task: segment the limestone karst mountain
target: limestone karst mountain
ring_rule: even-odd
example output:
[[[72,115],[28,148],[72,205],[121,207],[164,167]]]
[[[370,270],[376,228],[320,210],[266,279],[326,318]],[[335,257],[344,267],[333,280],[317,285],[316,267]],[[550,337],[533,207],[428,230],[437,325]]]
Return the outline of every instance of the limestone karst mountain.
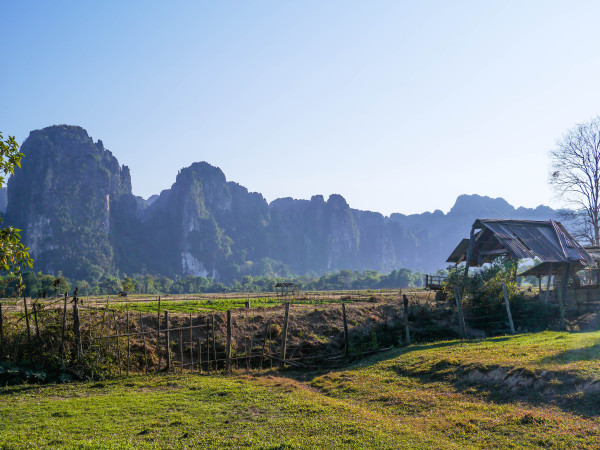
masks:
[[[226,281],[248,274],[277,273],[283,268],[297,274],[326,272],[340,269],[389,271],[404,267],[428,272],[444,265],[444,260],[459,239],[465,236],[474,218],[489,217],[545,220],[556,215],[554,210],[541,206],[535,209],[514,208],[503,200],[473,195],[460,197],[447,215],[439,211],[414,215],[392,214],[389,218],[375,212],[352,209],[341,195],[331,195],[327,200],[319,194],[306,201],[282,197],[269,204],[261,195],[227,179],[221,170],[205,162],[195,163],[179,172],[172,187],[146,200],[133,195],[129,171],[99,141],[95,142],[82,127],[61,125],[33,131],[21,147],[25,156],[21,167],[9,181],[5,221],[23,230],[22,236],[35,258],[35,270],[53,273],[61,271],[67,276],[78,279],[96,279],[108,273],[148,273],[172,276],[203,275]]]

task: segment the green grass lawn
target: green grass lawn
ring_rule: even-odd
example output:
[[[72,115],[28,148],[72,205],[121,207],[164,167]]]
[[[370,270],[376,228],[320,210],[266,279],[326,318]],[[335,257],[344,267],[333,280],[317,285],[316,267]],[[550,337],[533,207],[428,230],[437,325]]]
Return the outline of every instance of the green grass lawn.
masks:
[[[600,393],[584,392],[582,386],[600,378],[600,333],[545,333],[496,338],[468,342],[452,341],[413,346],[388,352],[343,370],[323,373],[289,372],[251,376],[242,374],[232,376],[184,374],[141,376],[98,383],[91,382],[48,386],[16,386],[0,390],[0,448],[74,447],[79,448],[147,447],[152,448],[194,447],[269,448],[594,448],[600,447]],[[508,374],[522,372],[539,379],[551,374],[556,383],[523,389],[501,383],[494,385],[473,382],[466,376],[472,371],[492,372],[500,367]]]

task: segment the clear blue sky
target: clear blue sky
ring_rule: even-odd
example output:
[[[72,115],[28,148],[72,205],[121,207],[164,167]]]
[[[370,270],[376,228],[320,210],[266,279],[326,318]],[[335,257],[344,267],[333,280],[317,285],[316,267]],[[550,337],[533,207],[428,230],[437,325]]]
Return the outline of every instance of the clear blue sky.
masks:
[[[516,206],[557,205],[547,185],[547,152],[567,129],[600,114],[600,1],[249,1],[230,2],[66,1],[4,1],[0,3],[0,130],[23,142],[30,130],[61,123],[81,125],[131,168],[134,193],[146,197],[171,186],[179,169],[202,159],[221,168],[227,177],[272,200],[279,197],[309,198],[314,194],[340,193],[353,207],[386,213],[449,209],[458,194],[469,193],[503,197]]]

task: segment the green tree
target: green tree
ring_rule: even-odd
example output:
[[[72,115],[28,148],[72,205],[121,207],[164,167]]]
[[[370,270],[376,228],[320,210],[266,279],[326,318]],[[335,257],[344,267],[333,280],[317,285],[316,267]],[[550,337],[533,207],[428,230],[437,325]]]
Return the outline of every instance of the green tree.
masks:
[[[20,272],[23,267],[27,266],[31,268],[33,265],[33,261],[29,254],[29,249],[21,241],[20,230],[12,227],[7,227],[0,230],[0,268],[8,273],[16,273],[21,281]],[[6,184],[6,176],[14,174],[15,167],[21,167],[21,159],[24,155],[19,152],[19,146],[13,136],[9,136],[6,141],[0,131],[0,188]],[[20,284],[20,291],[24,288],[22,281]]]
[[[123,289],[126,293],[130,293],[134,292],[136,284],[136,281],[131,278],[124,276],[123,280],[121,282]]]

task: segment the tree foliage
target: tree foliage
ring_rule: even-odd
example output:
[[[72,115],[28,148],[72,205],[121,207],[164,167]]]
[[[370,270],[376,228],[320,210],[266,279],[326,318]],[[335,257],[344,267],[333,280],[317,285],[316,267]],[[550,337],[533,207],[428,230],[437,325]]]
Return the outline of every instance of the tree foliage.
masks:
[[[29,254],[29,249],[21,241],[20,230],[13,227],[7,227],[0,230],[0,269],[9,273],[20,273],[21,268],[25,266],[32,267],[33,261]],[[0,131],[0,188],[5,185],[7,176],[14,174],[14,169],[21,166],[21,159],[24,155],[19,152],[19,146],[13,136],[9,136],[6,141]]]

